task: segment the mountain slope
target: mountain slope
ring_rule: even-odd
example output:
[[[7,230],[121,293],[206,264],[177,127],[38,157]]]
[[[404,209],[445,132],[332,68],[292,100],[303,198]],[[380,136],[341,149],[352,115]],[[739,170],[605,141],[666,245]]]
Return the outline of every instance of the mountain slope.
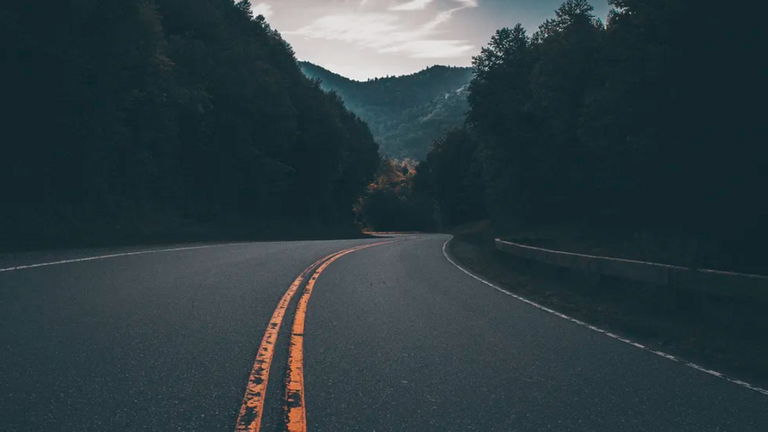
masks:
[[[306,76],[319,81],[324,90],[336,92],[350,109],[368,123],[384,154],[392,157],[421,159],[425,157],[433,141],[446,131],[462,125],[467,109],[467,86],[472,77],[472,70],[468,68],[434,66],[412,75],[376,79],[363,82],[351,80],[308,62],[301,62],[300,67]]]
[[[175,236],[187,240],[189,232],[255,231],[276,232],[278,227],[304,229],[353,224],[352,206],[374,173],[379,159],[376,143],[366,125],[346,109],[336,97],[326,93],[302,74],[287,43],[261,18],[252,18],[247,1],[217,0],[162,0],[144,1],[102,0],[57,3],[43,15],[30,2],[3,2],[0,6],[0,36],[4,42],[1,110],[6,114],[0,167],[0,248],[30,247],[37,244],[94,243]]]

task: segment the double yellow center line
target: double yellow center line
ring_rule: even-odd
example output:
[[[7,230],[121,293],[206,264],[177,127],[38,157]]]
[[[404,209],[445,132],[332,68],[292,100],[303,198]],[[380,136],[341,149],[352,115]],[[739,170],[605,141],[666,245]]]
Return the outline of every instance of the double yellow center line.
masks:
[[[305,269],[292,283],[282,297],[272,315],[264,334],[252,368],[235,427],[235,432],[260,432],[269,377],[275,347],[283,320],[291,301],[309,275],[314,269],[314,273],[309,279],[299,300],[291,331],[284,402],[286,427],[289,432],[307,432],[304,384],[304,372],[303,345],[306,314],[308,304],[318,278],[333,262],[346,255],[364,249],[390,243],[392,241],[385,241],[358,246],[333,253],[317,261]]]

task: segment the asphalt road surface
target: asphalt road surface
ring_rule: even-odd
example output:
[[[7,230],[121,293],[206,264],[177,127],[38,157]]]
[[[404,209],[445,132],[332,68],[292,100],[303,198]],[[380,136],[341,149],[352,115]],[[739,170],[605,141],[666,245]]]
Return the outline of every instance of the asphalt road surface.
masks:
[[[0,257],[0,349],[0,431],[231,431],[235,430],[394,431],[768,431],[768,396],[621,342],[507,296],[462,272],[443,256],[444,235],[412,235],[381,239],[251,243],[136,249],[68,251]]]

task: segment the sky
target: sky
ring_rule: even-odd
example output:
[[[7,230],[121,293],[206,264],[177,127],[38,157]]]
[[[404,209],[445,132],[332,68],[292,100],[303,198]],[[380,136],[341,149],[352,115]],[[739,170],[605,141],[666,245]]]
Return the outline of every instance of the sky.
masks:
[[[472,58],[488,41],[496,29],[521,23],[531,33],[547,18],[552,17],[562,0],[251,0],[254,13],[264,15],[272,27],[277,29],[293,47],[299,60],[310,61],[342,75],[359,80],[385,76],[413,73],[435,64],[460,66],[469,66]],[[592,0],[597,16],[604,20],[609,8],[606,0]]]

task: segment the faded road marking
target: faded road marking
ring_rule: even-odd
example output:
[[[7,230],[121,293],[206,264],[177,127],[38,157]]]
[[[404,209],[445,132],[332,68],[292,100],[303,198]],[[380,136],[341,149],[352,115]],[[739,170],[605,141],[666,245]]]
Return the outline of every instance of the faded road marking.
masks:
[[[344,255],[363,249],[391,242],[380,242],[355,247],[339,251],[326,256],[318,260],[306,268],[292,283],[282,297],[272,315],[258,349],[235,425],[235,432],[259,432],[262,423],[271,366],[277,341],[282,323],[291,301],[302,284],[313,270],[320,266],[310,280],[301,298],[304,306],[304,312],[301,319],[301,326],[303,331],[304,314],[308,300],[307,289],[311,292],[318,275],[332,262]],[[293,335],[291,339],[292,344],[291,352],[293,355]],[[301,382],[303,388],[303,374]],[[294,320],[294,329],[297,324]],[[303,402],[303,391],[301,401]]]
[[[300,286],[309,273],[318,265],[324,261],[340,253],[336,252],[320,259],[306,268],[292,283],[282,297],[273,313],[263,337],[256,356],[248,382],[236,423],[235,430],[239,432],[245,431],[252,432],[258,432],[263,418],[263,410],[272,359],[274,354],[274,350],[285,313],[292,299]]]
[[[1,268],[0,272],[7,272],[41,267],[83,262],[106,259],[129,256],[158,253],[180,251],[200,249],[238,245],[247,244],[245,243],[228,243],[224,244],[206,245],[198,246],[148,250],[111,254],[98,256],[94,256],[63,260],[49,262],[15,266],[6,268]]]
[[[304,364],[303,351],[304,333],[307,307],[318,278],[328,266],[345,255],[364,249],[385,244],[392,243],[392,241],[386,241],[362,246],[341,252],[322,263],[315,272],[307,283],[298,304],[291,334],[285,395],[286,425],[287,432],[307,432],[307,427],[304,382]]]

